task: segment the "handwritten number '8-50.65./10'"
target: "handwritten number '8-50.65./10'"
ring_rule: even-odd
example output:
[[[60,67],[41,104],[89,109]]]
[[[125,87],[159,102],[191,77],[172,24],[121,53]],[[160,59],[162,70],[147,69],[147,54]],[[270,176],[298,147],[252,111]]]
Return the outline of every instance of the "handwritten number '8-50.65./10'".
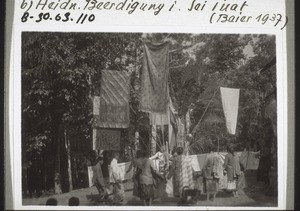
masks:
[[[87,15],[89,14],[84,14],[82,13],[77,19],[76,24],[85,22],[85,20],[91,22],[95,20],[95,15],[93,14]],[[54,20],[56,21],[60,21],[64,22],[73,21],[73,18],[70,18],[70,12],[68,12],[62,15],[59,13],[54,16]],[[44,20],[44,21],[48,20],[52,20],[52,18],[49,12],[45,13],[39,13],[37,19],[34,21],[38,23]],[[28,19],[32,19],[35,17],[31,16],[28,12],[25,12],[21,18],[21,20],[23,23],[28,21]]]

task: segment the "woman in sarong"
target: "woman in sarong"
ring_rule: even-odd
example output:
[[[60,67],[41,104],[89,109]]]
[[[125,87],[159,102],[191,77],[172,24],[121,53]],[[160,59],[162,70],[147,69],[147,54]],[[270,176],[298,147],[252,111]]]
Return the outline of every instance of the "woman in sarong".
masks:
[[[181,193],[180,186],[182,178],[182,170],[181,172],[182,166],[183,147],[178,147],[176,150],[176,156],[173,158],[172,165],[171,165],[168,177],[169,180],[173,175],[173,193],[174,197],[181,197]]]
[[[213,194],[213,201],[215,198],[216,194],[218,190],[218,180],[215,175],[216,173],[214,170],[216,169],[215,165],[218,163],[217,158],[214,153],[213,147],[211,146],[208,147],[209,153],[206,158],[205,162],[203,166],[203,172],[205,188],[205,191],[207,195],[207,200],[209,200],[210,193],[211,194]]]
[[[140,185],[139,191],[139,195],[145,206],[151,206],[152,202],[154,198],[154,182],[153,173],[157,173],[157,169],[156,169],[152,160],[148,158],[147,159],[147,155],[146,151],[141,151],[140,154],[141,155],[141,159],[136,160],[136,164],[137,168],[141,170],[140,174],[139,175],[139,187]]]
[[[236,175],[238,168],[237,170],[237,166],[235,154],[233,148],[234,147],[228,146],[227,149],[228,154],[225,157],[224,166],[223,164],[224,169],[224,173],[227,174],[227,183],[228,181],[227,189],[228,191],[233,192],[233,196],[237,198],[238,197],[237,188],[237,173]]]

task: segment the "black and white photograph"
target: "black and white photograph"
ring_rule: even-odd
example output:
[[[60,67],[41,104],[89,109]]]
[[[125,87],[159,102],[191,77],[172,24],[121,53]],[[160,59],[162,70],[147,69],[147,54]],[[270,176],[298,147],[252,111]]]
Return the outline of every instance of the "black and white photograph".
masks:
[[[278,57],[276,35],[263,33],[204,33],[88,32],[21,31],[21,101],[21,165],[16,167],[21,171],[22,206],[89,206],[99,209],[116,206],[127,208],[140,206],[145,207],[192,207],[258,207],[269,208],[278,206],[279,192],[278,151],[282,148],[277,129],[278,110],[277,104],[279,81]]]

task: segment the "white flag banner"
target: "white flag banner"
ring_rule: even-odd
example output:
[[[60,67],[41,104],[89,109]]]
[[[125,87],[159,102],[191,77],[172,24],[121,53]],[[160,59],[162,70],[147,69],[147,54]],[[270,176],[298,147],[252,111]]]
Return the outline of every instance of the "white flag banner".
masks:
[[[226,124],[227,130],[229,133],[234,135],[236,131],[237,118],[238,114],[239,98],[239,94],[240,90],[238,89],[228,88],[220,87],[222,103],[223,107],[224,115],[226,120]]]

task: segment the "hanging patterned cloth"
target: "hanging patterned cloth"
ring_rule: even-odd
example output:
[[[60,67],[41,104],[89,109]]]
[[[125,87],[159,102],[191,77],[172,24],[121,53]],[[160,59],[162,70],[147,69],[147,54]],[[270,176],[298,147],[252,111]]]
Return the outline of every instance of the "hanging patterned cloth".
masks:
[[[168,86],[169,64],[169,47],[168,43],[156,44],[150,43],[148,42],[143,45],[144,55],[143,66],[141,76],[141,100],[140,109],[145,112],[154,113],[165,113],[166,111],[169,99],[168,92]]]

